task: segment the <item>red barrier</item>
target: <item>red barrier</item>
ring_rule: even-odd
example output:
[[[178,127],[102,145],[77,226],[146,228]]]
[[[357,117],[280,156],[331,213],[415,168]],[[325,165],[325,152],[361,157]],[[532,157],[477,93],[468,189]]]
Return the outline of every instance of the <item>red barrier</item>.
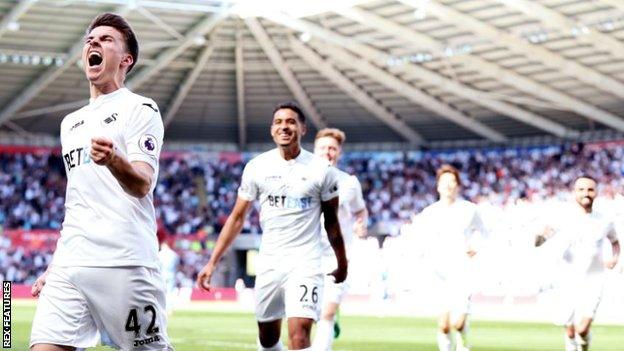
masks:
[[[234,288],[217,288],[210,292],[206,292],[202,290],[193,288],[191,298],[192,301],[228,301],[230,302],[237,301],[237,294]],[[28,299],[32,299],[31,292],[31,286],[27,285],[12,284],[12,298]]]
[[[60,234],[57,230],[32,230],[10,229],[4,230],[4,235],[10,239],[12,247],[20,247],[26,250],[34,250],[38,251],[47,250],[54,250],[55,246]]]

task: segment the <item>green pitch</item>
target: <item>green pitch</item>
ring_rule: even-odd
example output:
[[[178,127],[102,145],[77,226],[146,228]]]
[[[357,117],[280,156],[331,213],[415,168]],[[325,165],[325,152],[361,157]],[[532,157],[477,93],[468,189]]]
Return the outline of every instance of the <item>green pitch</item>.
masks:
[[[361,317],[341,316],[342,334],[333,347],[337,351],[382,351],[386,350],[399,351],[437,351],[435,321],[431,319],[383,317]],[[255,350],[256,330],[254,318],[251,314],[191,311],[177,311],[170,320],[169,329],[170,336],[177,351],[196,351],[207,350],[214,351]],[[471,341],[473,351],[550,351],[563,349],[562,329],[551,324],[473,321],[471,325]],[[27,350],[31,322],[34,312],[34,306],[13,305],[12,331],[13,350]],[[615,351],[624,349],[624,326],[594,326],[592,350],[601,351]],[[108,348],[100,347],[95,350],[111,350]]]

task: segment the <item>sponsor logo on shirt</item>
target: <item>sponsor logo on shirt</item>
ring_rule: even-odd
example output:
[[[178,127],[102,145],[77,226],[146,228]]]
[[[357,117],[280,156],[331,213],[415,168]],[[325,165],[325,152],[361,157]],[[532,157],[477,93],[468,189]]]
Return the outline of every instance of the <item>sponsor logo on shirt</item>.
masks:
[[[298,198],[282,195],[268,195],[269,206],[277,208],[292,209],[301,209],[301,210],[310,208],[312,205],[312,197],[306,197]]]
[[[157,142],[156,138],[152,135],[148,134],[144,134],[139,140],[139,146],[142,151],[147,154],[153,156],[155,156],[157,148]]]
[[[282,177],[279,175],[270,175],[265,177],[265,182],[272,181],[277,181],[281,180]]]
[[[63,155],[64,163],[66,168],[67,174],[74,168],[84,164],[90,163],[91,161],[89,149],[88,147],[82,147],[71,150]]]

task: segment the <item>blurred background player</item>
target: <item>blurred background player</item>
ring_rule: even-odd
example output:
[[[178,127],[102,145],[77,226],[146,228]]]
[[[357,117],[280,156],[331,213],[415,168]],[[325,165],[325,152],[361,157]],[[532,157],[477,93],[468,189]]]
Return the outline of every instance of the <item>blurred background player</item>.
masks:
[[[283,103],[274,109],[270,131],[277,148],[256,156],[245,166],[235,205],[220,234],[210,260],[198,275],[197,282],[200,288],[211,290],[210,280],[221,257],[241,230],[248,212],[254,200],[259,200],[263,233],[259,254],[257,258],[255,287],[256,313],[259,331],[258,350],[282,350],[280,339],[282,317],[287,317],[289,339],[288,348],[292,350],[310,350],[310,333],[313,322],[319,317],[323,284],[323,271],[321,267],[321,212],[324,217],[324,224],[329,240],[337,259],[337,268],[331,273],[337,283],[343,282],[347,275],[347,262],[344,244],[338,219],[338,171],[326,161],[301,148],[300,141],[306,130],[305,115],[295,103]]]
[[[172,249],[170,243],[172,242],[172,238],[166,227],[164,225],[160,219],[157,223],[158,227],[157,233],[160,249],[158,255],[160,261],[162,274],[165,281],[166,293],[166,310],[169,317],[172,314],[177,301],[176,286],[176,275],[180,262],[180,257],[177,252]]]
[[[367,234],[368,214],[363,197],[361,185],[356,177],[338,169],[339,189],[339,203],[338,216],[348,258],[349,249],[353,240],[353,234],[364,238]],[[335,283],[328,274],[325,278],[321,318],[318,323],[313,346],[313,350],[331,350],[334,336],[338,336],[340,331],[336,314],[340,304],[348,290],[348,280],[342,283]],[[317,132],[313,149],[315,154],[328,160],[333,166],[337,166],[342,152],[342,146],[346,138],[343,131],[333,128],[326,128]],[[322,235],[323,250],[322,265],[325,272],[329,273],[336,269],[336,258],[326,235]]]
[[[157,180],[159,160],[164,131],[160,113],[152,100],[133,93],[123,86],[126,75],[138,61],[138,42],[128,23],[118,15],[107,13],[95,18],[88,28],[82,52],[82,62],[90,87],[90,101],[88,105],[66,116],[61,123],[61,142],[67,177],[65,217],[52,264],[33,286],[32,294],[40,297],[33,322],[30,345],[32,350],[65,350],[95,346],[100,338],[112,347],[125,350],[171,349],[167,335],[164,288],[159,266],[153,191]]]
[[[574,195],[575,203],[565,210],[559,223],[553,223],[536,236],[535,246],[540,246],[548,240],[561,260],[559,280],[556,284],[558,292],[557,297],[558,305],[557,324],[565,325],[565,351],[588,351],[591,338],[590,328],[593,321],[602,296],[605,274],[605,268],[612,269],[617,265],[620,251],[620,245],[612,222],[603,215],[594,211],[593,206],[597,193],[597,182],[590,176],[581,176],[574,182]],[[603,259],[602,249],[605,238],[610,241],[613,256],[607,260]]]
[[[451,328],[456,331],[456,351],[470,350],[467,340],[468,326],[467,318],[470,310],[470,301],[472,292],[471,265],[471,259],[476,253],[479,241],[475,233],[485,236],[485,230],[476,205],[459,197],[461,183],[459,171],[451,165],[443,165],[436,171],[437,189],[439,200],[425,208],[420,215],[420,226],[428,241],[426,252],[434,274],[434,287],[437,300],[437,307],[441,313],[439,317],[438,346],[440,351],[448,351],[452,350]]]

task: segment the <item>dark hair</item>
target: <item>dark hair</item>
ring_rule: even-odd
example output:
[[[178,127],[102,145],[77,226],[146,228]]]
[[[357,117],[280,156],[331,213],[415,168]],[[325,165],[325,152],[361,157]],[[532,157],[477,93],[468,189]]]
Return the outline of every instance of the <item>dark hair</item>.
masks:
[[[436,182],[438,182],[440,178],[443,174],[448,173],[452,174],[456,179],[457,184],[461,187],[461,181],[460,174],[457,168],[449,164],[444,164],[438,168],[436,172]]]
[[[582,178],[589,179],[595,182],[596,183],[598,183],[596,179],[596,178],[591,175],[584,173],[583,173],[576,177],[575,182],[580,179]]]
[[[306,116],[298,105],[297,103],[290,101],[288,102],[283,102],[276,105],[273,110],[273,116],[278,110],[285,109],[289,109],[293,111],[297,114],[299,121],[304,124],[306,123]]]
[[[90,24],[86,32],[88,34],[97,27],[104,26],[109,26],[114,28],[122,34],[125,40],[126,49],[133,59],[133,63],[128,68],[126,73],[129,73],[137,62],[139,53],[139,47],[137,39],[132,29],[126,20],[122,17],[116,14],[110,13],[104,13],[97,16]]]

